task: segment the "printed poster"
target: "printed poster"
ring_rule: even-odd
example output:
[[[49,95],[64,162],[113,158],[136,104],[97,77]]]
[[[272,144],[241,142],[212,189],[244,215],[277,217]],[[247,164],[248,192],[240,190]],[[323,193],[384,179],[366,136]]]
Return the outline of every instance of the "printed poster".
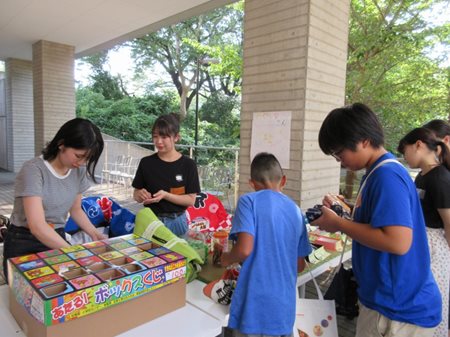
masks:
[[[280,111],[276,112],[257,112],[253,114],[252,129],[250,157],[251,161],[257,153],[264,152],[268,152],[274,154],[280,162],[282,168],[289,169],[290,157],[291,116],[293,112],[289,111]]]

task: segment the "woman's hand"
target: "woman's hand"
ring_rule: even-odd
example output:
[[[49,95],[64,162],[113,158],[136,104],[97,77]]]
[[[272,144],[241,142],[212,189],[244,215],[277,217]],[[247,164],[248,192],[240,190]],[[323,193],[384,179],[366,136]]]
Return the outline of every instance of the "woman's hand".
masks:
[[[108,236],[102,233],[97,230],[95,230],[89,234],[93,241],[98,241],[108,239]]]
[[[152,199],[152,195],[144,188],[140,189],[135,189],[133,193],[133,196],[135,200],[139,203],[145,203],[146,200]]]
[[[31,196],[29,197],[23,197],[23,203],[25,215],[27,219],[28,225],[31,232],[41,243],[52,249],[62,248],[71,246],[61,236],[56,233],[52,226],[47,223],[45,217],[45,212],[43,206],[42,198],[37,196]]]
[[[167,191],[161,190],[153,194],[153,197],[150,198],[143,201],[143,203],[144,205],[154,203],[159,203],[161,200],[166,198],[169,193]]]
[[[75,223],[95,241],[106,239],[109,237],[99,232],[96,227],[92,224],[86,214],[83,210],[81,206],[81,201],[82,197],[81,194],[78,194],[70,210],[70,214]]]

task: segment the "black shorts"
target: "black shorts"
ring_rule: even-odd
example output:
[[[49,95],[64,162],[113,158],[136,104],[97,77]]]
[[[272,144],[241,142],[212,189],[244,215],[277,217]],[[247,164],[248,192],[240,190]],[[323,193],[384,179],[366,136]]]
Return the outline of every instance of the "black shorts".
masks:
[[[3,267],[6,283],[8,280],[7,259],[19,256],[31,254],[48,250],[52,249],[43,244],[32,234],[28,228],[15,226],[11,224],[8,228],[6,235],[4,239],[3,254]],[[65,235],[64,228],[54,229],[65,240]]]

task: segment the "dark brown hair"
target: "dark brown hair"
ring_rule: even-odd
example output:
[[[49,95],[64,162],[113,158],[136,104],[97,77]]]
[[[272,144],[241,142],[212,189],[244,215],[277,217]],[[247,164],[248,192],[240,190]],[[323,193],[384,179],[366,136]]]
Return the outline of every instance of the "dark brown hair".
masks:
[[[154,134],[158,134],[162,136],[176,136],[180,131],[180,126],[179,115],[174,113],[170,113],[168,114],[159,116],[154,123],[152,129],[152,137]]]
[[[450,154],[445,144],[441,141],[437,139],[435,134],[431,130],[424,127],[420,127],[412,130],[400,140],[397,150],[402,154],[404,154],[406,146],[415,144],[419,140],[425,144],[429,150],[435,152],[439,159],[439,162],[444,165],[448,169],[450,169]]]
[[[436,136],[436,137],[441,139],[445,137],[446,136],[450,136],[450,124],[446,121],[438,119],[435,119],[423,125],[423,127],[432,131]]]
[[[88,151],[87,167],[87,174],[96,182],[94,174],[97,163],[104,147],[104,142],[99,128],[90,121],[82,118],[75,118],[62,125],[54,137],[46,146],[42,151],[43,158],[48,161],[56,158],[59,151],[59,146],[63,145],[70,148],[86,150]]]

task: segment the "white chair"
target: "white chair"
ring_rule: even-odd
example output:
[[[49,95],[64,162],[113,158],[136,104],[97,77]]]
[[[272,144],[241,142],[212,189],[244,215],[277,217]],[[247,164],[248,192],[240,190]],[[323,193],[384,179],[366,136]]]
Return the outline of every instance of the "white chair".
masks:
[[[107,182],[107,187],[109,191],[109,185],[112,173],[117,171],[118,167],[123,164],[125,157],[124,155],[118,155],[115,161],[113,162],[105,162],[103,165],[101,176],[101,183],[103,184],[104,180],[108,181]]]
[[[116,184],[117,185],[121,185],[123,182],[123,175],[127,170],[132,158],[131,156],[123,156],[123,159],[115,165],[114,169],[109,173],[111,177],[111,182],[113,183],[112,190],[114,190]]]
[[[205,193],[209,193],[223,199],[225,195],[228,205],[228,211],[232,211],[232,207],[230,199],[230,192],[233,184],[231,170],[226,168],[210,168],[208,172],[208,177],[205,181],[208,183],[204,185],[204,190],[202,189]]]
[[[200,185],[200,186],[202,190],[208,188],[209,185],[211,185],[210,182],[210,175],[209,177],[210,168],[207,166],[198,166],[198,174]]]
[[[140,160],[139,158],[134,158],[132,156],[127,167],[125,167],[125,170],[120,174],[120,178],[124,185],[125,189],[125,190],[128,194],[128,189],[130,188],[138,167]]]

